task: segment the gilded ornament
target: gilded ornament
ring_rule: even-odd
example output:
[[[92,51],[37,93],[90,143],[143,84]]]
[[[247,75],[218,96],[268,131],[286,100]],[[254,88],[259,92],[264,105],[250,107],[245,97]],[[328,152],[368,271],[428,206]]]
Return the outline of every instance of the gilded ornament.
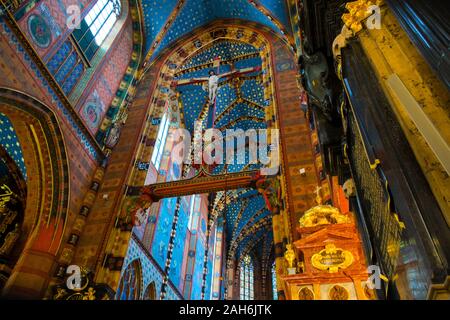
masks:
[[[297,263],[297,271],[300,273],[304,273],[305,271],[305,265],[303,261],[301,261]]]
[[[342,15],[342,19],[346,27],[348,28],[355,34],[362,30],[363,26],[362,22],[373,14],[372,9],[374,6],[378,6],[382,4],[382,1],[378,0],[375,1],[361,0],[350,2],[346,4],[346,9],[350,12]]]
[[[352,253],[348,251],[338,248],[333,244],[327,244],[325,248],[318,253],[314,254],[311,258],[311,262],[313,266],[317,269],[331,273],[335,273],[339,271],[339,269],[345,269],[349,267],[353,263],[354,259]]]
[[[372,300],[376,300],[376,296],[373,289],[369,288],[368,284],[364,285],[364,295],[368,298],[366,299]]]
[[[349,294],[347,290],[347,289],[342,286],[338,285],[334,285],[329,291],[329,296],[330,300],[348,300],[349,298]]]
[[[351,222],[350,218],[346,215],[341,214],[338,209],[329,205],[319,205],[305,212],[305,214],[301,217],[299,221],[300,227],[312,227],[320,225],[336,224],[349,223]]]
[[[322,205],[322,198],[319,192],[321,188],[318,187],[316,190],[316,201],[318,205],[306,211],[305,213],[299,220],[300,227],[312,227],[320,225],[337,224],[346,223],[350,223],[351,221],[347,215],[341,214],[338,208],[328,205]]]
[[[96,299],[95,295],[96,291],[95,292],[94,288],[90,287],[87,291],[88,292],[85,292],[82,300],[94,300]]]
[[[287,250],[285,252],[284,257],[288,263],[289,267],[289,268],[293,268],[294,264],[294,260],[296,259],[296,256],[291,244],[287,244],[286,247]]]
[[[71,261],[74,254],[74,251],[70,248],[64,248],[60,258],[60,262],[62,263],[69,264]]]
[[[67,291],[63,288],[57,288],[57,293],[53,296],[53,300],[59,300],[63,298],[67,293]]]
[[[0,248],[0,255],[8,255],[12,250],[14,246],[20,235],[19,224],[15,224],[15,229],[8,233],[4,239],[4,243],[3,244]]]
[[[298,299],[301,300],[314,300],[314,294],[312,290],[306,287],[304,287],[300,289],[298,293]]]

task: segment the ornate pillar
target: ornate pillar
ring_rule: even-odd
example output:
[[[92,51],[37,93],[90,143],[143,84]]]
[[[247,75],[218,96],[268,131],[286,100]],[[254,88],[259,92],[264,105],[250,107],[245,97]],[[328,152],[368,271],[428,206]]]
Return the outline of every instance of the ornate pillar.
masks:
[[[237,290],[239,290],[239,286],[235,279],[236,273],[236,262],[234,258],[232,261],[228,262],[228,264],[226,270],[226,294],[225,299],[228,300],[232,300],[236,299],[235,292],[237,286]]]

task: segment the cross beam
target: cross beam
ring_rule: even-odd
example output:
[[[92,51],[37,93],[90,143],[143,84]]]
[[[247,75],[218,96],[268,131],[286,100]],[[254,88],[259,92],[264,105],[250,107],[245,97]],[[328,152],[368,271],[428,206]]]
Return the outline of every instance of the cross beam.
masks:
[[[152,202],[155,202],[165,198],[185,196],[196,194],[208,193],[212,193],[225,190],[244,188],[257,188],[256,182],[261,178],[260,171],[256,170],[216,175],[211,175],[202,167],[197,174],[197,175],[191,178],[176,181],[152,184],[147,186],[139,187],[129,187],[127,193],[128,196],[140,196],[147,199]]]

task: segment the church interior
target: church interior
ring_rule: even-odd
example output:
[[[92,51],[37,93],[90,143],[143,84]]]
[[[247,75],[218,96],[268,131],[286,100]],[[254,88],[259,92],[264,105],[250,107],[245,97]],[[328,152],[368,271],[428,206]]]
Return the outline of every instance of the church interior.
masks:
[[[61,300],[450,300],[450,30],[448,1],[373,0],[0,0],[0,295],[2,299]]]

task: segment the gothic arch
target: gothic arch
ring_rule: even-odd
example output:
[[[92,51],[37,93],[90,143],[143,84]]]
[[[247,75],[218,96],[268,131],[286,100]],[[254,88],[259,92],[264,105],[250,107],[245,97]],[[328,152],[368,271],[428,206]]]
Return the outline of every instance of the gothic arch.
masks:
[[[274,94],[275,90],[274,77],[274,66],[271,59],[272,55],[273,45],[269,39],[268,34],[276,38],[285,45],[289,47],[283,40],[268,29],[256,24],[249,24],[243,25],[238,21],[223,21],[199,28],[190,36],[181,38],[176,44],[165,51],[167,55],[161,55],[157,63],[161,62],[162,66],[155,72],[145,72],[141,79],[141,83],[147,83],[149,77],[157,77],[157,84],[151,96],[150,103],[147,107],[147,119],[161,118],[166,106],[165,102],[173,95],[170,84],[176,73],[186,61],[211,47],[220,41],[249,44],[258,49],[261,60],[261,66],[264,71],[262,77],[264,100],[269,101],[269,107],[265,108],[263,121],[267,124],[267,129],[274,129],[279,127],[276,119],[277,107],[277,100]],[[153,143],[144,143],[138,150],[136,158],[144,162],[149,162],[153,151]],[[155,141],[157,133],[157,126],[152,125],[152,121],[147,121],[143,130],[144,141]],[[257,226],[253,226],[249,229],[255,232],[262,228],[266,228],[268,232],[272,232],[270,215],[260,221]],[[137,169],[131,173],[131,185],[143,185],[145,177]],[[233,247],[225,260],[227,264],[235,257],[239,240],[245,240],[243,236],[233,240]],[[178,105],[179,118],[182,122],[184,117],[183,108]],[[209,229],[216,220],[216,210],[209,221]],[[140,90],[149,90],[138,85],[136,96],[140,96]],[[251,233],[246,231],[245,235],[250,237]]]
[[[147,287],[144,293],[143,298],[145,300],[157,300],[157,295],[155,283],[153,280]]]
[[[255,23],[250,23],[242,24],[238,21],[234,21],[235,23],[220,20],[206,26],[200,27],[193,31],[190,35],[182,37],[174,44],[167,48],[160,54],[158,59],[163,61],[162,67],[159,69],[157,77],[162,80],[158,84],[166,85],[170,82],[177,70],[174,66],[179,66],[188,59],[209,47],[216,41],[225,40],[236,41],[250,44],[256,46],[265,46],[268,50],[263,52],[267,54],[270,49],[270,44],[264,33],[271,33],[276,36],[271,30]],[[154,90],[152,102],[167,95],[159,90]],[[158,116],[161,112],[161,108],[155,108],[153,115]],[[144,73],[142,81],[144,81],[146,77],[153,76],[148,73]],[[150,63],[146,62],[148,68],[156,62]]]
[[[33,192],[27,192],[26,203],[20,237],[18,243],[23,243],[24,249],[5,286],[3,294],[12,297],[18,294],[22,296],[39,297],[43,295],[51,276],[51,272],[60,248],[66,225],[68,210],[69,188],[69,170],[65,146],[57,117],[46,105],[34,98],[21,92],[1,87],[0,92],[0,112],[6,115],[10,120],[15,129],[19,141],[23,148],[23,155],[28,176],[27,189]],[[40,264],[40,275],[34,277],[42,280],[27,283],[26,287],[21,283],[24,278],[36,272],[28,266]]]
[[[220,20],[210,24],[198,28],[189,35],[181,38],[173,45],[165,49],[156,61],[151,63],[144,63],[144,70],[139,80],[140,84],[148,82],[149,78],[157,76],[157,84],[151,96],[150,103],[147,107],[147,118],[161,118],[166,104],[162,103],[170,98],[172,91],[167,91],[170,87],[170,83],[181,65],[191,57],[199,53],[218,41],[227,40],[249,44],[261,49],[262,67],[269,71],[263,74],[263,81],[266,88],[264,91],[264,98],[271,101],[272,108],[267,108],[266,112],[265,119],[268,124],[267,129],[278,128],[277,122],[272,120],[277,108],[276,97],[269,93],[274,92],[273,73],[273,67],[271,57],[272,45],[267,36],[269,34],[277,39],[285,45],[289,47],[287,42],[268,28],[256,23],[247,23],[237,20]],[[145,143],[135,156],[143,161],[149,161],[153,150],[153,145]],[[143,130],[144,141],[152,141],[156,139],[157,131],[149,120]],[[136,185],[143,185],[145,178],[142,174],[138,174],[140,170],[133,170],[131,184]],[[149,68],[161,62],[161,67],[155,72],[148,72]],[[136,95],[140,95],[140,90],[148,91],[148,89],[138,85],[136,91]],[[183,110],[180,110],[180,119],[184,119]]]

